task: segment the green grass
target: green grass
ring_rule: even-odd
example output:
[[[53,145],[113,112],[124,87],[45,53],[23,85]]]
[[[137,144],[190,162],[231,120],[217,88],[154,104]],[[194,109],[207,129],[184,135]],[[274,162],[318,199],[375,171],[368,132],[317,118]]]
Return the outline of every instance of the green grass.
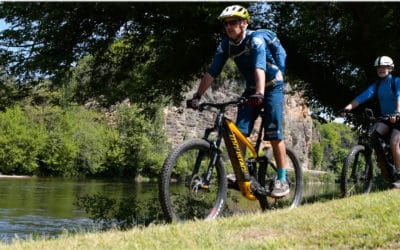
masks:
[[[211,221],[198,221],[167,225],[154,225],[144,228],[138,228],[127,231],[112,231],[95,233],[65,234],[56,239],[17,240],[11,245],[1,244],[0,249],[358,249],[362,248],[375,249],[400,249],[400,190],[390,190],[386,191],[305,205],[291,210],[285,209],[255,214],[221,218]]]

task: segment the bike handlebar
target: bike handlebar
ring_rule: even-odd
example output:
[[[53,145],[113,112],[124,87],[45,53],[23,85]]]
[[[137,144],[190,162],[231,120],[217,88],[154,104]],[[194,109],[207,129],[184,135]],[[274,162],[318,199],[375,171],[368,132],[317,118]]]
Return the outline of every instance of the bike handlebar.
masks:
[[[199,104],[199,108],[198,109],[200,112],[204,110],[207,106],[209,107],[213,107],[219,109],[219,110],[223,110],[227,107],[233,105],[238,106],[245,103],[246,99],[247,98],[242,97],[238,99],[220,103],[208,103],[206,102]]]
[[[400,119],[400,114],[397,113],[389,115],[375,116],[372,109],[366,108],[365,107],[361,120],[367,121],[368,123],[373,122],[385,120],[389,120],[390,118],[394,116],[398,118],[396,119]],[[355,118],[356,116],[355,114],[348,110],[342,110],[339,112],[344,113],[345,113],[347,117],[351,118]]]
[[[385,115],[377,117],[375,117],[372,110],[367,108],[365,109],[365,113],[368,119],[372,120],[370,121],[383,120],[387,120],[391,118],[392,117],[397,117],[395,118],[399,119],[400,115],[399,113],[389,114],[391,115]]]

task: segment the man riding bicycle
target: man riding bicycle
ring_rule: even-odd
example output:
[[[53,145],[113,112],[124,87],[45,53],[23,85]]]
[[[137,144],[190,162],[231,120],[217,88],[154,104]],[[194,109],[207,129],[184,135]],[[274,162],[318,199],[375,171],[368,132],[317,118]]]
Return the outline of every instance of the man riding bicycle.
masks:
[[[379,102],[381,113],[384,116],[389,116],[389,120],[381,120],[376,124],[376,128],[372,135],[374,142],[374,149],[376,153],[378,162],[383,174],[387,179],[389,174],[395,178],[392,186],[395,188],[400,188],[400,108],[400,78],[394,78],[391,73],[394,68],[393,60],[387,56],[382,56],[375,59],[374,66],[376,67],[377,75],[379,79],[373,83],[364,91],[360,94],[347,105],[345,106],[344,111],[349,111],[364,103],[370,99],[376,96]],[[390,133],[390,147],[397,173],[387,173],[385,168],[386,160],[384,156],[383,150],[379,142],[379,138],[382,138]],[[340,115],[345,116],[345,112]]]
[[[221,72],[223,67],[228,59],[232,58],[246,81],[246,86],[243,96],[247,98],[248,102],[239,108],[236,123],[241,132],[245,135],[249,136],[262,107],[264,111],[264,140],[270,140],[278,168],[278,175],[271,195],[278,198],[289,194],[289,188],[286,178],[286,149],[283,137],[282,122],[284,102],[284,89],[283,74],[285,70],[285,65],[286,53],[275,33],[269,30],[257,30],[255,31],[247,29],[250,20],[250,16],[248,12],[244,7],[237,5],[233,5],[225,8],[218,18],[223,24],[228,37],[222,40],[216,50],[212,63],[202,78],[197,91],[188,103],[193,109],[197,109],[201,98],[213,81]],[[245,154],[246,146],[241,144],[242,154]]]

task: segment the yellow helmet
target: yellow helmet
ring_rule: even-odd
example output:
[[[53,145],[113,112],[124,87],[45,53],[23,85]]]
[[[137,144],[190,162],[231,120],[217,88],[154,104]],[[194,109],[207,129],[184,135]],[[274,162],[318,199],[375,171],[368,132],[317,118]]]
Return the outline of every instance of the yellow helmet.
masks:
[[[233,6],[229,6],[224,9],[219,16],[218,19],[222,21],[223,20],[226,18],[231,17],[239,17],[239,18],[247,20],[248,22],[250,21],[250,17],[249,13],[246,8],[243,7],[239,5],[231,5]]]

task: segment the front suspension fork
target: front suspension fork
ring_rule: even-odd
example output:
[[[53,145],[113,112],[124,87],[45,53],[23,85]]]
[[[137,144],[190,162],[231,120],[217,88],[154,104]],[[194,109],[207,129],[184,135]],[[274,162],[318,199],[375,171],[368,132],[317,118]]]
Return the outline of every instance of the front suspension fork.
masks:
[[[195,164],[192,172],[191,179],[190,189],[195,192],[201,189],[205,190],[209,190],[209,187],[213,171],[218,159],[220,154],[215,142],[210,142],[211,149],[209,152],[199,151],[198,155],[197,156]],[[200,167],[204,158],[205,154],[210,154],[210,161],[207,168],[207,172],[203,176],[199,176]]]

